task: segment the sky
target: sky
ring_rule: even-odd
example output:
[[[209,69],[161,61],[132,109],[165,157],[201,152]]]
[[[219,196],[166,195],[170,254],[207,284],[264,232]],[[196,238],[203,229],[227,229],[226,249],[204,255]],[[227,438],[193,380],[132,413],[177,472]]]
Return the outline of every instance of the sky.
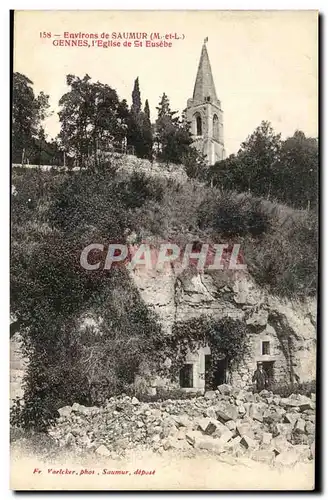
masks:
[[[204,38],[208,37],[207,46],[217,93],[224,111],[224,133],[225,147],[227,155],[237,152],[241,143],[264,120],[270,121],[276,132],[280,132],[283,138],[292,135],[297,129],[312,137],[318,135],[318,42],[317,11],[307,11],[112,11],[16,11],[14,29],[14,70],[24,74],[32,80],[35,93],[42,91],[49,95],[51,108],[54,112],[46,121],[45,128],[49,137],[55,137],[60,129],[58,100],[67,91],[66,74],[72,74],[82,77],[87,73],[93,80],[105,83],[116,89],[120,98],[130,102],[134,79],[139,77],[142,102],[149,100],[152,121],[156,120],[156,107],[164,91],[170,99],[171,108],[180,112],[186,107],[187,99],[192,97],[196,74]],[[108,33],[145,32],[149,40],[151,33],[158,33],[163,36],[176,33],[179,39],[172,40],[172,46],[164,48],[136,47],[73,47],[52,45],[54,40],[64,39],[64,32],[97,34]],[[51,32],[51,38],[40,38],[40,32]]]

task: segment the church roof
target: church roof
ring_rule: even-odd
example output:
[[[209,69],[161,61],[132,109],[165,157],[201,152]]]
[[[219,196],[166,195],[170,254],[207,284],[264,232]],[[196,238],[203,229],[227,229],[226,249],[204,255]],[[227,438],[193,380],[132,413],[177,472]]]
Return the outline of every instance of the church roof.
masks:
[[[193,99],[197,101],[204,101],[208,97],[210,97],[212,102],[217,100],[216,93],[211,67],[207,50],[206,43],[204,43],[202,49],[201,55],[196,78],[193,95]]]

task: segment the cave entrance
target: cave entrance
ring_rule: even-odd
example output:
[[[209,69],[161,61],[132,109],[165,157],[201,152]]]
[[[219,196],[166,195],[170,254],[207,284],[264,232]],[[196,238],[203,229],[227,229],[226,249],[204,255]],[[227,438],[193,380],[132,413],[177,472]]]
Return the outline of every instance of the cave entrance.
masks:
[[[218,385],[226,383],[227,373],[227,361],[225,357],[214,362],[211,355],[205,355],[205,390],[216,390]],[[212,364],[215,363],[215,366]]]
[[[274,381],[274,361],[263,361],[263,369],[265,372],[268,378],[268,383],[269,387],[271,387]]]

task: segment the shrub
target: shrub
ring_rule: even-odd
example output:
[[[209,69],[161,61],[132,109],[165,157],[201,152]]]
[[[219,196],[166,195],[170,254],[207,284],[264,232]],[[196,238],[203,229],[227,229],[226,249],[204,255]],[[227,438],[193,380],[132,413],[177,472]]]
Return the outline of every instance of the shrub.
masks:
[[[162,387],[157,387],[156,395],[150,395],[143,392],[137,393],[136,395],[139,400],[143,402],[161,402],[167,400],[188,400],[196,398],[204,394],[201,392],[187,392],[180,389],[166,389]]]
[[[170,370],[171,377],[175,378],[185,359],[188,352],[195,352],[201,347],[209,347],[211,352],[212,366],[209,370],[209,378],[213,377],[216,364],[216,361],[222,359],[222,354],[226,359],[228,367],[239,363],[249,351],[248,332],[246,325],[242,321],[233,319],[229,317],[224,317],[219,320],[202,315],[202,316],[185,321],[181,321],[174,324],[172,334],[167,340],[165,355],[173,361]]]
[[[305,396],[310,397],[312,393],[316,393],[316,381],[310,381],[308,382],[289,384],[275,384],[271,389],[273,393],[281,396],[282,397],[288,397],[294,394],[300,394]]]

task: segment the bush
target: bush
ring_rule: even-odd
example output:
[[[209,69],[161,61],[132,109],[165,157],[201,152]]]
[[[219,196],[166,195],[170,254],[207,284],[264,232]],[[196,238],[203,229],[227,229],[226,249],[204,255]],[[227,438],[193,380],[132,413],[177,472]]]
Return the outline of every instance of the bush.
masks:
[[[162,387],[158,387],[156,391],[156,395],[150,395],[143,393],[136,394],[136,396],[140,401],[145,402],[160,402],[168,400],[189,400],[203,395],[203,392],[187,392],[180,389],[166,389]]]
[[[81,171],[64,176],[54,192],[52,202],[47,205],[46,220],[50,220],[49,233],[41,238],[37,230],[32,232],[29,221],[16,219],[15,238],[12,248],[11,271],[11,299],[12,311],[21,325],[24,354],[29,360],[25,381],[24,405],[17,403],[12,412],[12,421],[26,428],[32,427],[42,431],[55,416],[58,408],[76,402],[83,404],[101,404],[109,397],[123,391],[129,386],[143,361],[154,362],[160,350],[161,330],[155,317],[141,299],[125,268],[116,268],[106,271],[87,271],[81,267],[79,260],[81,251],[90,242],[124,241],[124,233],[133,212],[130,201],[134,197],[126,194],[138,192],[142,184],[138,175],[133,177],[131,184],[122,182],[112,171],[104,168],[95,173]],[[145,198],[153,196],[153,183],[150,188],[145,188],[138,204],[143,203]],[[20,209],[20,199],[14,199],[12,211],[16,214]],[[86,327],[83,318],[87,312],[95,322]],[[35,213],[36,229],[40,220],[40,212]],[[155,195],[160,198],[160,191]]]
[[[298,394],[310,397],[312,393],[316,393],[316,381],[310,381],[308,382],[299,383],[291,384],[275,384],[271,389],[273,393],[278,395],[282,397],[288,397],[294,394]]]

